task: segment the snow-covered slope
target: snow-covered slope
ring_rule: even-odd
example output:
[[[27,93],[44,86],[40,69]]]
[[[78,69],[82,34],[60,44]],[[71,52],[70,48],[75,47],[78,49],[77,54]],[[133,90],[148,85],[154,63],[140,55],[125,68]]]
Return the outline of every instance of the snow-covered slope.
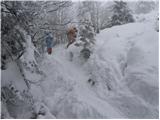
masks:
[[[54,46],[52,55],[45,55],[44,60],[40,65],[45,75],[45,79],[39,83],[31,85],[30,91],[35,101],[35,108],[38,114],[39,112],[43,113],[36,117],[39,118],[158,118],[159,109],[158,108],[159,104],[158,100],[159,96],[158,92],[159,88],[158,83],[158,34],[154,29],[153,22],[154,21],[146,18],[147,20],[114,27],[106,29],[96,36],[96,43],[93,52],[89,60],[85,61],[79,56],[80,49],[72,44],[67,50],[64,45]],[[25,83],[21,81],[22,78],[17,68],[15,63],[11,63],[6,71],[2,71],[2,79],[7,81],[2,81],[2,85],[6,85],[8,80],[14,79],[17,89],[26,89]],[[73,54],[73,59],[70,59],[71,51]],[[91,82],[87,82],[90,78]],[[8,76],[9,72],[12,75]],[[93,86],[92,82],[96,83]],[[25,115],[20,115],[24,117]]]
[[[91,57],[87,62],[82,62],[82,60],[79,56],[79,49],[72,45],[69,49],[65,50],[64,46],[60,46],[53,48],[53,54],[50,56],[46,55],[46,59],[42,64],[42,68],[46,74],[47,78],[42,84],[43,91],[45,97],[44,102],[48,107],[53,115],[57,118],[158,118],[158,88],[159,90],[158,81],[158,33],[154,30],[153,23],[150,21],[140,23],[133,23],[120,26],[116,26],[109,29],[103,30],[100,34],[96,36],[97,44],[96,42],[95,48]],[[73,52],[73,62],[69,58],[70,52]],[[88,82],[88,78],[95,82],[94,86]]]
[[[86,83],[89,78],[88,74],[78,65],[73,65],[75,64],[71,62],[66,59],[66,55],[64,53],[68,54],[60,47],[55,49],[56,51],[53,56],[48,56],[49,60],[45,60],[47,61],[43,67],[48,77],[48,81],[44,81],[44,83],[42,84],[44,91],[46,95],[46,100],[45,102],[52,112],[57,118],[112,118],[113,116],[116,118],[121,118],[122,116],[119,112],[114,109],[111,105],[104,100],[100,99],[91,88],[90,84]],[[49,65],[48,61],[51,60]]]

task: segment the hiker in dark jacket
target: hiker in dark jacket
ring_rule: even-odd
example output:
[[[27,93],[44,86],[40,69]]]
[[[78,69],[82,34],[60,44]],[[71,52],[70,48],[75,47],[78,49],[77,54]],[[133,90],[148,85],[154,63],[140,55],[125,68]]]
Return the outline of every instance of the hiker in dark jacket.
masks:
[[[47,49],[48,54],[51,54],[52,52],[53,42],[53,38],[50,32],[46,32],[45,34],[46,36],[45,37]]]

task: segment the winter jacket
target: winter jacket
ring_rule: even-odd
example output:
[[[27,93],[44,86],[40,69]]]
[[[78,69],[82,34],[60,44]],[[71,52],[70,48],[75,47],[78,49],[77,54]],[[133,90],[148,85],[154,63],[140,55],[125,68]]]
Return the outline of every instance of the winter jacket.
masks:
[[[72,28],[68,30],[67,33],[68,38],[69,42],[73,42],[74,41],[76,36],[77,30],[76,28]]]
[[[52,38],[51,34],[46,34],[46,38],[45,36],[47,48],[52,48],[53,44],[53,36]]]

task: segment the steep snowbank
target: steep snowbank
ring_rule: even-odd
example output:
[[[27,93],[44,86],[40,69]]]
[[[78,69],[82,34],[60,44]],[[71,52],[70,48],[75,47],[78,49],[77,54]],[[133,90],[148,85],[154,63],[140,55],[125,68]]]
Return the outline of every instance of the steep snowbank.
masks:
[[[96,62],[88,62],[90,65],[90,70],[92,70],[95,76],[99,77],[101,75],[103,76],[102,82],[106,79],[109,84],[108,75],[108,71],[100,71],[105,68],[103,63],[101,66],[100,64],[107,60],[111,67],[113,68],[107,67],[106,70],[114,68],[118,71],[116,75],[114,72],[110,72],[114,77],[117,76],[117,81],[116,89],[120,94],[113,96],[111,101],[109,100],[112,105],[118,107],[128,118],[153,118],[158,117],[158,88],[159,90],[158,81],[158,33],[154,29],[153,25],[151,21],[144,23],[134,23],[121,26],[117,26],[107,30],[102,31],[97,37],[97,44],[95,52],[92,59]],[[94,66],[99,65],[96,70]],[[104,93],[102,97],[106,99]],[[113,82],[113,79],[110,80]],[[101,84],[104,85],[104,83]],[[96,90],[99,91],[101,90]],[[117,106],[116,105],[117,102]]]

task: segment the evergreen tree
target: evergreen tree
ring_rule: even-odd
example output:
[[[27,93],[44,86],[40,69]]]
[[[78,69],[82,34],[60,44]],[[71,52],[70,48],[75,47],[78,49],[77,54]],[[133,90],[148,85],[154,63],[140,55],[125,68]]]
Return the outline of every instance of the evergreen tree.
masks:
[[[81,44],[83,47],[81,51],[82,56],[87,59],[90,57],[90,54],[92,50],[91,51],[92,47],[93,43],[94,45],[95,38],[94,40],[94,36],[95,32],[94,34],[94,29],[90,21],[86,19],[84,19],[84,20],[80,22],[84,23],[80,25],[79,28],[79,38],[81,42]]]
[[[79,30],[78,40],[76,44],[75,45],[80,47],[81,48],[82,48],[80,53],[82,57],[83,56],[86,59],[88,59],[90,56],[92,49],[92,45],[93,45],[95,40],[94,38],[96,30],[95,31],[95,26],[94,22],[92,18],[93,17],[92,8],[91,2],[83,1],[85,2],[83,2],[79,4],[79,8],[77,14],[78,12],[78,24],[79,22],[78,26],[79,28],[78,32]]]
[[[155,7],[156,3],[153,1],[141,1],[137,3],[135,13],[139,14],[143,13],[144,14],[148,13],[154,9],[155,9],[156,5]]]
[[[134,22],[134,20],[132,14],[131,14],[126,2],[120,1],[115,1],[113,7],[112,11],[114,12],[112,18],[111,16],[111,21],[110,26],[119,25],[126,24],[127,23]]]

